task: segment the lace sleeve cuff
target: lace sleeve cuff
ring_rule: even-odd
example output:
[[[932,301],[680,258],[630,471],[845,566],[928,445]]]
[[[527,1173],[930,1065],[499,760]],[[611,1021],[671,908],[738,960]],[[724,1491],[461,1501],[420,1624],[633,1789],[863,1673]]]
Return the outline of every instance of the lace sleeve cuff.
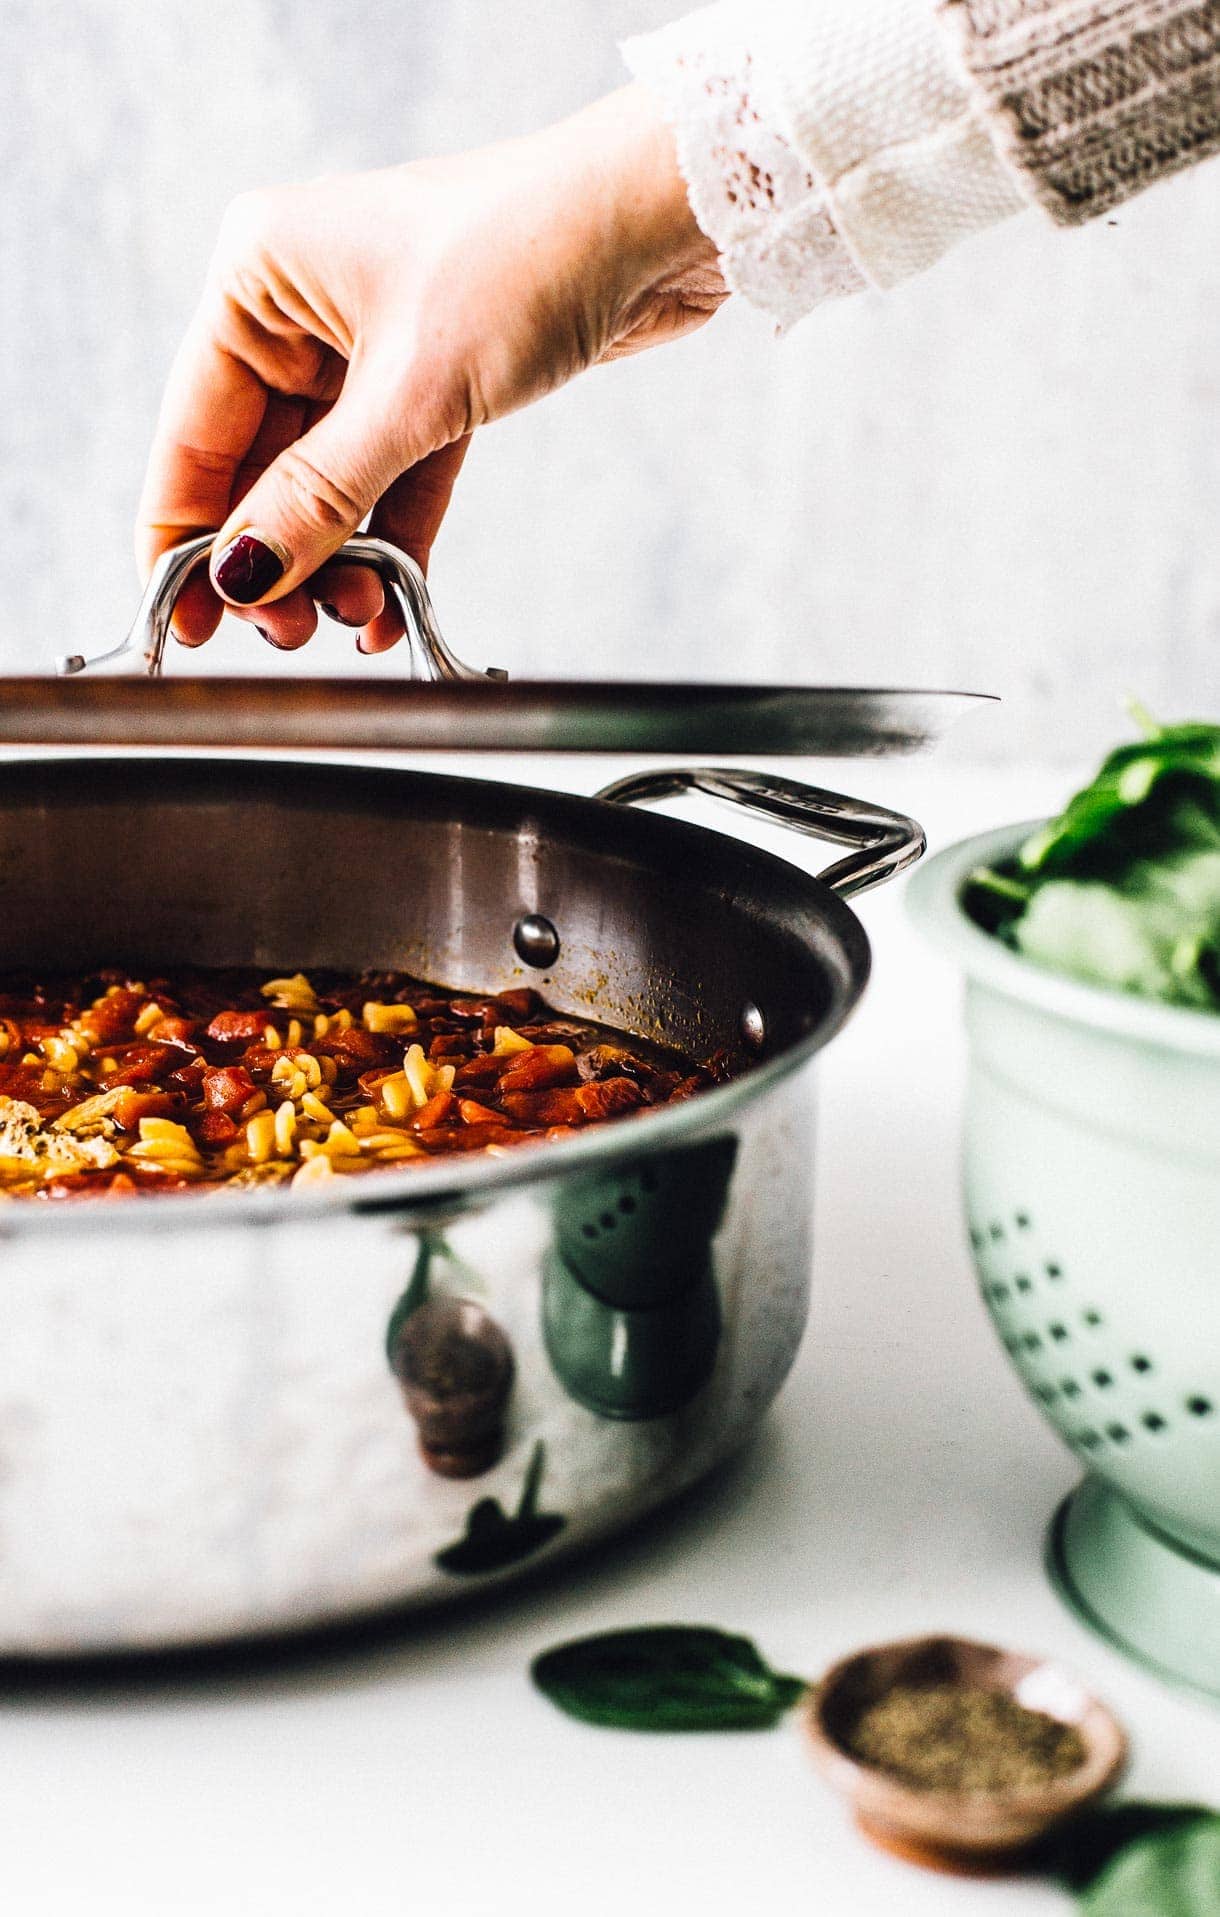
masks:
[[[824,300],[861,291],[868,283],[836,228],[818,180],[779,127],[775,103],[766,99],[765,80],[755,67],[745,24],[737,4],[712,5],[655,33],[626,41],[622,52],[634,76],[657,93],[675,132],[678,159],[698,225],[717,248],[726,285],[764,310],[785,330]]]
[[[1021,209],[1027,200],[990,139],[983,110],[927,0],[721,0],[656,33],[627,42],[623,52],[635,76],[658,93],[675,130],[678,155],[696,219],[719,249],[726,282],[787,327],[826,299],[877,285],[886,288],[923,269],[964,236]]]

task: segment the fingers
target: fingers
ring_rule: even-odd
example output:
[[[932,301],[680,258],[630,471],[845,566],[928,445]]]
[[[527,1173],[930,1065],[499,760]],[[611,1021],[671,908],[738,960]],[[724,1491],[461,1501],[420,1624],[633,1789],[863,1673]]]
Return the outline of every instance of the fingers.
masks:
[[[467,434],[425,457],[396,480],[384,495],[373,513],[370,530],[406,550],[426,572],[432,546],[449,505],[455,483],[470,445],[471,434]],[[382,613],[367,622],[358,644],[360,651],[371,654],[383,652],[392,647],[404,633],[401,617],[394,605],[387,605]]]
[[[322,568],[311,582],[309,590],[327,615],[344,625],[355,628],[365,627],[381,613],[385,603],[384,591],[377,575],[368,567],[332,563]]]
[[[148,464],[137,517],[136,554],[143,578],[163,551],[193,534],[218,526],[229,511],[235,477],[259,431],[267,405],[266,389],[249,368],[220,348],[201,317],[191,327],[171,369]],[[213,595],[192,583],[180,602],[183,616],[174,622],[188,643],[201,643],[216,625],[221,610]]]
[[[456,480],[466,456],[472,435],[466,434],[417,461],[390,486],[375,509],[370,529],[408,552],[426,572],[432,546],[450,502]]]
[[[387,422],[394,409],[382,387],[367,373],[362,377],[354,367],[330,412],[282,451],[255,481],[216,537],[210,568],[213,584],[225,599],[239,608],[274,603],[309,579],[352,533],[399,470]]]

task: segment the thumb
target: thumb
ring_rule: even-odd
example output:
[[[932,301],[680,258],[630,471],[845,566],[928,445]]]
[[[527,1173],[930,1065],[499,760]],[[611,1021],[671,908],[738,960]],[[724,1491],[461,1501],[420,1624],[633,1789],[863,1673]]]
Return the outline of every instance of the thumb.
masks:
[[[311,577],[354,531],[407,461],[393,452],[386,427],[388,411],[385,389],[371,380],[356,381],[350,377],[329,413],[276,457],[251,487],[215,539],[210,569],[213,583],[223,598],[243,607],[278,599]]]

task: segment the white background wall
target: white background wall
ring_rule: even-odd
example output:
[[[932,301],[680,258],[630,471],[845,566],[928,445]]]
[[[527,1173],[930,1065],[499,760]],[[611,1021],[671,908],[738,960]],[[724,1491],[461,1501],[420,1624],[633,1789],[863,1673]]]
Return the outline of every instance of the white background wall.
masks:
[[[1220,712],[1220,162],[1079,234],[1058,234],[1034,214],[975,241],[907,288],[826,308],[780,344],[757,314],[729,309],[686,344],[588,376],[560,396],[480,435],[432,567],[441,619],[457,651],[522,672],[971,684],[1004,694],[1004,709],[958,737],[959,753],[1076,757],[1122,729],[1115,702],[1129,688],[1169,716]],[[129,531],[162,376],[197,293],[221,208],[241,187],[457,147],[532,126],[620,82],[616,39],[672,15],[682,0],[71,0],[0,0],[0,607],[0,670],[43,669],[57,650],[94,649],[125,629],[136,597]],[[211,669],[291,672],[292,665],[234,631],[208,649]],[[347,663],[350,640],[333,635],[304,657],[307,671]]]

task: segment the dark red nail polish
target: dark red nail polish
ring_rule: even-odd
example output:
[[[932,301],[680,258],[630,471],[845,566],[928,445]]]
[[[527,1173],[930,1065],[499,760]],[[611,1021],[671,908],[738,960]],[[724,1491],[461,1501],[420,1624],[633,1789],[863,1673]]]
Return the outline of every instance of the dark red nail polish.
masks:
[[[215,583],[224,596],[241,605],[253,604],[264,596],[281,578],[285,570],[284,561],[269,545],[251,533],[241,533],[231,542],[213,566],[213,576]]]

